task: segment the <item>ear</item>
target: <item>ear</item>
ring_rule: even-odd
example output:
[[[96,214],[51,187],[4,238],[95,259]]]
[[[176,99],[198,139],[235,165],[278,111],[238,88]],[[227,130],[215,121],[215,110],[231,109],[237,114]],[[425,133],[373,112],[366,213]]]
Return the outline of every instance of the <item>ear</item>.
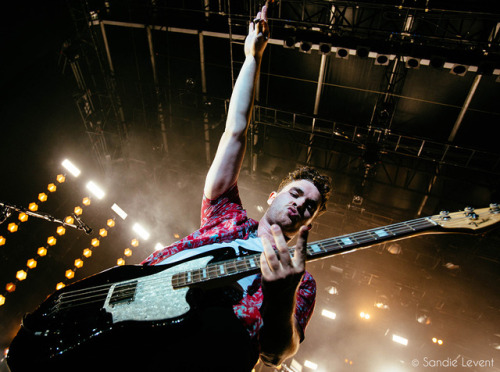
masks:
[[[277,194],[274,190],[269,196],[267,202],[268,205],[271,205],[275,198],[276,198]]]

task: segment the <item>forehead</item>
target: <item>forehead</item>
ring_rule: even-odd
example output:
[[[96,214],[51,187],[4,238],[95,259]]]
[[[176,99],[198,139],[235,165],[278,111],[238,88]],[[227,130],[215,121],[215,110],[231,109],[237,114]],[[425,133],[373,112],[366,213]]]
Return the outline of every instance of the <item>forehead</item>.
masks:
[[[319,202],[321,201],[321,195],[317,188],[311,181],[302,179],[303,180],[299,180],[293,181],[285,186],[281,191],[283,192],[287,192],[292,189],[296,189],[302,193],[307,197],[316,201]]]

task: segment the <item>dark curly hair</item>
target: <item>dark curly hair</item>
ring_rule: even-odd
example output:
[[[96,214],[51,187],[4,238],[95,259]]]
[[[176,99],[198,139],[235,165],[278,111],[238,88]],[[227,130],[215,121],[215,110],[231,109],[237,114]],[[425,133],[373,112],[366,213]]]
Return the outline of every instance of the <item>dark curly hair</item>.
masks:
[[[305,179],[313,183],[321,194],[322,200],[319,207],[319,212],[324,212],[326,209],[326,204],[329,198],[332,187],[330,177],[321,174],[314,168],[308,166],[304,166],[295,170],[282,179],[280,184],[278,188],[278,192],[282,190],[285,186],[294,181]]]

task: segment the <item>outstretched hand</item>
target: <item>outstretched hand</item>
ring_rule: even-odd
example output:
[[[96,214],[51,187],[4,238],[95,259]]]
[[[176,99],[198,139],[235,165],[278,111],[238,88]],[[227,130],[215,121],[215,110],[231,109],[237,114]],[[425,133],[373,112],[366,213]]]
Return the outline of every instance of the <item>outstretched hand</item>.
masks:
[[[271,230],[277,251],[274,250],[271,242],[266,237],[262,238],[264,250],[261,256],[261,261],[262,283],[264,292],[273,296],[294,296],[297,288],[305,271],[306,251],[307,245],[308,229],[305,225],[301,227],[298,238],[293,257],[291,255],[283,233],[278,225],[272,225]]]
[[[249,32],[247,37],[245,41],[245,48],[244,46],[245,55],[248,56],[261,57],[267,44],[269,37],[269,31],[270,33],[267,17],[267,7],[265,4],[257,15],[255,19],[249,25]]]

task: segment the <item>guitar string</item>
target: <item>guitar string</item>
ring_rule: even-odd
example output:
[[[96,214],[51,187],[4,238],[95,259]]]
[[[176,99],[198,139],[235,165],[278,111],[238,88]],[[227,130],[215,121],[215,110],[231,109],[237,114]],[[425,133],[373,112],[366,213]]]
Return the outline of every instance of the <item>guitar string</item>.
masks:
[[[430,227],[435,225],[426,218],[414,220],[406,222],[399,223],[380,228],[376,228],[352,234],[348,234],[339,237],[331,238],[316,242],[313,244],[325,246],[327,249],[333,241],[336,246],[341,246],[339,242],[343,237],[351,237],[358,243],[363,243],[374,239],[363,240],[358,237],[369,237],[368,233],[383,230],[390,230],[394,236],[401,231],[412,231],[424,227]],[[75,291],[63,293],[56,302],[54,306],[55,310],[62,307],[66,308],[71,307],[69,304],[73,303],[74,306],[81,306],[87,304],[84,300],[104,295],[104,297],[97,299],[91,302],[100,301],[106,298],[110,287],[117,283],[110,283]],[[221,264],[212,264],[206,267],[208,272],[212,269],[217,271]],[[148,279],[146,278],[142,281],[150,282],[161,281],[165,278],[153,278]],[[113,294],[120,294],[120,289],[114,289]],[[128,281],[123,281],[118,283],[126,286]],[[408,226],[403,225],[410,225],[411,230],[408,230]],[[201,269],[196,269],[191,272],[199,271]],[[68,300],[63,297],[70,297]],[[248,259],[253,256],[247,256]],[[247,269],[247,266],[241,269]],[[185,284],[193,284],[193,282]],[[352,248],[355,248],[354,243]]]
[[[381,227],[371,229],[355,233],[327,239],[316,242],[312,244],[323,246],[324,252],[328,252],[328,248],[333,244],[342,247],[339,242],[344,237],[352,238],[359,244],[375,240],[368,235],[377,231],[386,230],[390,232],[395,236],[402,231],[408,232],[427,227],[436,226],[426,218],[423,218]],[[115,283],[109,283],[88,288],[66,292],[61,294],[53,307],[54,310],[63,309],[73,306],[80,306],[99,301],[105,300],[110,289]],[[217,271],[222,263],[211,264],[206,267],[207,271]],[[150,282],[154,284],[155,281],[164,281],[163,277],[157,278],[155,274],[154,277],[149,279],[145,278],[142,282]],[[128,288],[120,289],[115,288],[113,294],[120,295],[120,291],[129,290]],[[226,274],[225,276],[231,275],[237,273],[245,272],[248,267],[239,268],[245,270]],[[126,286],[128,282],[134,282],[132,280],[119,282],[117,283]],[[260,255],[260,253],[255,255],[243,257],[241,258],[252,258]],[[90,302],[81,302],[90,299],[95,299]],[[201,269],[196,269],[191,272],[199,271]],[[186,285],[195,283],[194,282],[186,283]],[[356,244],[352,244],[354,249]],[[176,273],[175,272],[172,276],[172,279]],[[368,239],[363,240],[366,236]],[[243,263],[243,260],[238,261]]]

